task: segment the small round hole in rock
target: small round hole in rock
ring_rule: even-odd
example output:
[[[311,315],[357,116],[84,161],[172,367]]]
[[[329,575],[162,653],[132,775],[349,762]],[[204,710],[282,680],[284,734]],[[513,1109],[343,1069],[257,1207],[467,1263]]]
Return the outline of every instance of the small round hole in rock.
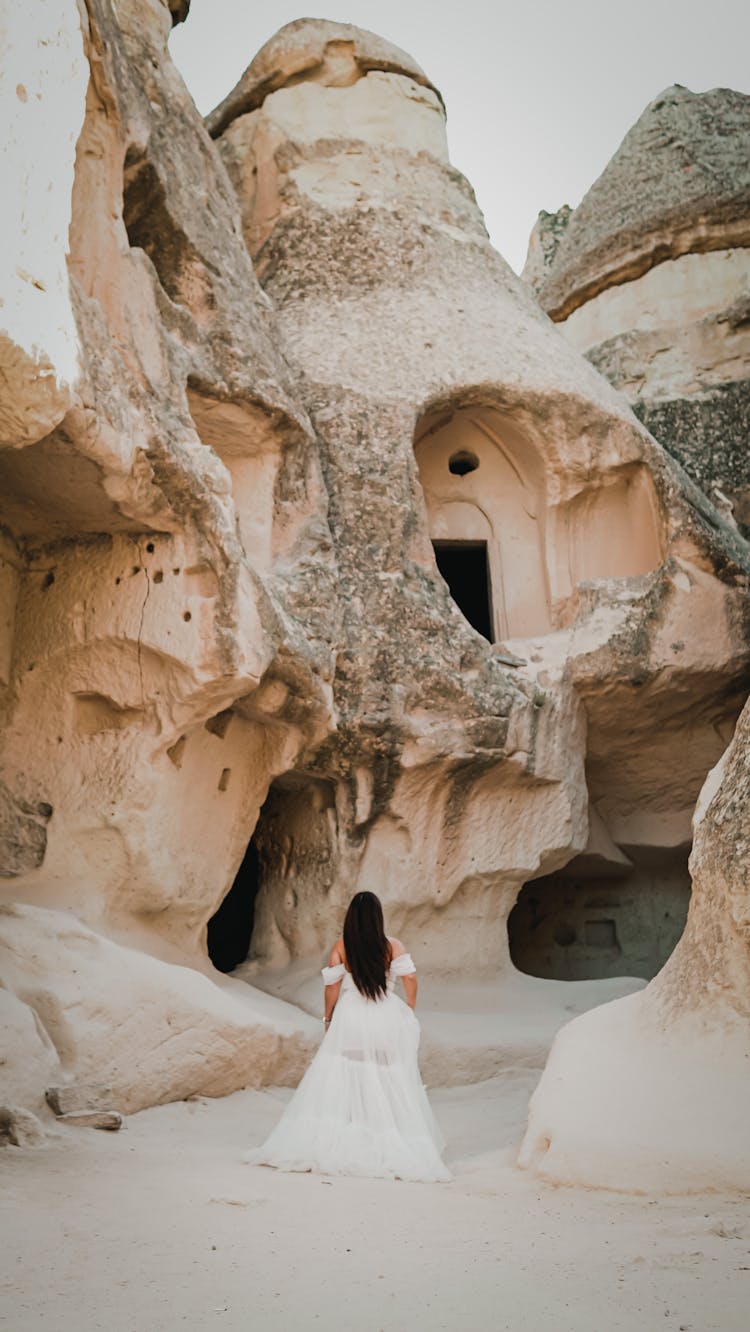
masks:
[[[163,571],[157,570],[153,576],[153,582],[157,584],[162,583],[164,576]]]
[[[465,475],[477,469],[479,465],[479,460],[476,454],[467,450],[460,450],[450,456],[448,466],[451,474],[461,476]]]
[[[153,553],[155,549],[155,546],[153,542],[149,542],[146,546],[147,553]]]
[[[55,581],[55,575],[53,571],[49,571],[45,576],[42,583],[42,588],[46,589],[52,585]]]
[[[192,618],[191,611],[185,611],[183,615],[183,620],[188,623]]]

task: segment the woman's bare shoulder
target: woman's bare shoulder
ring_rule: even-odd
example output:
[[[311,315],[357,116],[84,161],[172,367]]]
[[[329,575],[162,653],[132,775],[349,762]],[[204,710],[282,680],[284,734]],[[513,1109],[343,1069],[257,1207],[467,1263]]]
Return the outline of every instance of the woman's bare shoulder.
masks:
[[[401,941],[394,937],[388,936],[388,940],[391,946],[391,958],[393,959],[403,954],[407,951]]]
[[[344,950],[343,939],[341,938],[336,941],[331,950],[329,961],[329,966],[334,966],[345,961],[345,954]]]

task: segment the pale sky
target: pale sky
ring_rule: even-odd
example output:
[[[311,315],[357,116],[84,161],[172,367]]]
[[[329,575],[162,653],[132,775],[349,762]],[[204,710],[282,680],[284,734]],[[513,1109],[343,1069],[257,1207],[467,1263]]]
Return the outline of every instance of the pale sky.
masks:
[[[313,16],[351,22],[377,32],[412,54],[444,96],[448,113],[448,133],[452,162],[472,183],[495,246],[517,271],[523,266],[529,233],[540,209],[554,210],[564,202],[576,206],[646,105],[669,84],[680,83],[697,92],[723,85],[750,93],[750,0],[560,0],[496,0],[328,0]],[[204,115],[233,87],[257,50],[282,25],[307,13],[297,5],[274,0],[193,0],[189,19],[172,33],[170,51]]]

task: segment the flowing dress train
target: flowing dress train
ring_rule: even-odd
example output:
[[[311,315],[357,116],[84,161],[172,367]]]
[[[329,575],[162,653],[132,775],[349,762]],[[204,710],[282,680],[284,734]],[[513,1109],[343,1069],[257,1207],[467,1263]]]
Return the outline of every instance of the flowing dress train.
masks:
[[[434,1120],[417,1064],[420,1025],[411,1008],[394,993],[395,977],[412,974],[417,970],[409,954],[401,954],[392,961],[387,978],[387,993],[375,1001],[362,995],[342,963],[322,970],[325,985],[342,981],[338,1001],[323,1041],[275,1128],[262,1146],[242,1156],[246,1163],[273,1166],[285,1170],[428,1181],[447,1180],[451,1177],[440,1156],[444,1143]]]

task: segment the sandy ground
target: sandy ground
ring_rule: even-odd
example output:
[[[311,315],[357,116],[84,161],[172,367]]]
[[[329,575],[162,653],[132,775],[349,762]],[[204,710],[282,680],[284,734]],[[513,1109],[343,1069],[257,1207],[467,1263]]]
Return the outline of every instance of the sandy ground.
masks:
[[[169,1332],[173,1329],[269,1330],[324,1329],[328,1332],[385,1332],[478,1329],[546,1332],[747,1332],[750,1327],[750,1201],[713,1196],[662,1199],[547,1187],[514,1168],[513,1162],[537,1070],[518,1067],[488,1081],[432,1091],[431,1098],[447,1138],[452,1183],[422,1184],[284,1174],[238,1163],[240,1151],[262,1140],[289,1091],[241,1092],[220,1101],[200,1100],[152,1109],[131,1117],[119,1135],[65,1127],[47,1147],[35,1151],[6,1148],[0,1155],[2,1230],[0,1325],[19,1332],[55,1327],[56,1332]]]

